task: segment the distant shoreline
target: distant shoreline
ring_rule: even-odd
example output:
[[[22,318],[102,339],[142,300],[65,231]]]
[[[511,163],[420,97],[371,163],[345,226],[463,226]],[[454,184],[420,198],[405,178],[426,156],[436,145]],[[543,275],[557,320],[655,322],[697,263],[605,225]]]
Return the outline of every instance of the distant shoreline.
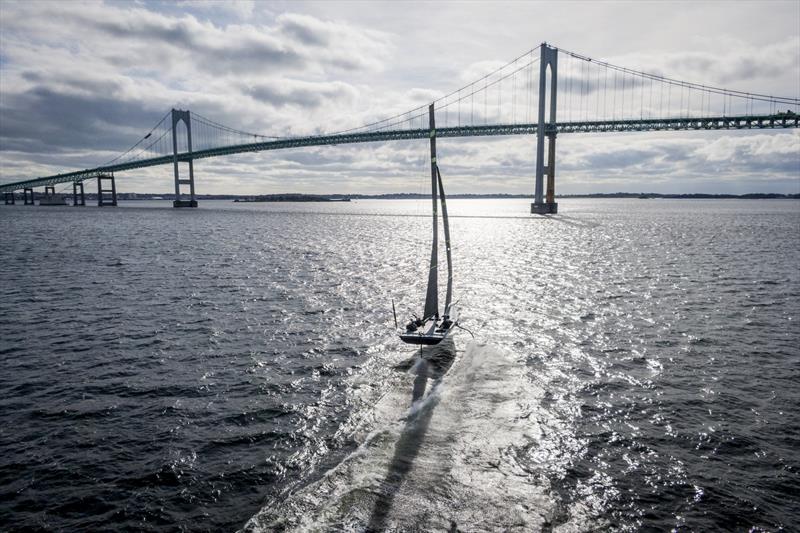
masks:
[[[366,194],[334,194],[326,195],[314,194],[285,193],[281,194],[249,195],[216,194],[196,195],[197,200],[225,200],[244,203],[255,202],[337,202],[353,200],[395,200],[402,199],[417,200],[430,198],[430,194],[408,193],[394,193],[370,195]],[[694,193],[678,194],[652,193],[634,193],[621,192],[617,193],[602,193],[557,195],[556,199],[719,199],[800,199],[800,193],[794,194],[765,193],[729,194]],[[448,199],[528,199],[532,201],[532,195],[494,193],[496,194],[449,194]],[[118,193],[118,200],[174,200],[174,194],[131,193]],[[86,198],[94,198],[94,194],[87,194]]]

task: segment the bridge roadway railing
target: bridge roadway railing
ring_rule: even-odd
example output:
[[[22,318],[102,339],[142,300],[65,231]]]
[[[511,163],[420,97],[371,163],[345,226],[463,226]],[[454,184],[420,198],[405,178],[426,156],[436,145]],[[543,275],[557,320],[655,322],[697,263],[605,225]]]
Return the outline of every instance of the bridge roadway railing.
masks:
[[[765,129],[800,127],[800,115],[779,113],[771,115],[756,115],[729,117],[638,119],[562,122],[555,124],[556,133],[584,133],[695,130]],[[429,129],[374,131],[288,138],[262,142],[227,146],[178,154],[178,161],[184,161],[242,153],[315,146],[421,139],[429,138]],[[173,163],[174,157],[170,155],[87,169],[11,183],[0,184],[0,192],[11,192],[19,189],[73,182],[81,182],[104,174]],[[462,137],[536,134],[538,124],[494,124],[492,125],[464,126],[437,128],[437,137]],[[553,126],[547,125],[550,131]]]

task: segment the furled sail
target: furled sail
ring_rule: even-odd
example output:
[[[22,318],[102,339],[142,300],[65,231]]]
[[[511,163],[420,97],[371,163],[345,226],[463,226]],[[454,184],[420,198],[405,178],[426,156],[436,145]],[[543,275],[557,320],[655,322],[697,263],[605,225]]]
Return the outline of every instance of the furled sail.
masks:
[[[435,125],[434,106],[432,103],[429,107],[430,141],[431,161],[432,205],[433,215],[432,220],[433,238],[428,282],[423,319],[434,316],[438,318],[439,314],[438,307],[438,229],[437,222],[438,218],[437,207],[438,202],[437,195],[437,171],[438,173],[436,158],[436,134]]]
[[[445,195],[442,177],[438,167],[436,155],[436,136],[434,107],[432,103],[429,107],[430,133],[431,167],[432,232],[433,230],[430,265],[424,312],[421,318],[414,315],[412,320],[405,325],[405,329],[398,332],[401,340],[405,343],[417,345],[436,345],[449,336],[458,325],[455,309],[452,309],[453,274],[449,222]],[[447,262],[447,290],[443,317],[439,315],[438,299],[438,197],[441,197],[442,218]]]
[[[446,251],[447,269],[448,276],[447,279],[447,285],[445,305],[445,314],[449,313],[448,309],[452,300],[452,285],[453,277],[452,273],[451,250],[449,226],[445,194],[444,192],[442,178],[437,165],[436,171],[438,180],[439,194],[441,198],[442,211],[442,215],[444,234]]]

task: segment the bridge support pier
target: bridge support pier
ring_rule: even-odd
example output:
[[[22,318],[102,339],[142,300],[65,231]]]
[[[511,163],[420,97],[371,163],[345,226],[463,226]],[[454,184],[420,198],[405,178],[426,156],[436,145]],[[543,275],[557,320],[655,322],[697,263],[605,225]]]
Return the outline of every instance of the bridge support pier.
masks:
[[[177,125],[181,120],[185,124],[187,135],[187,152],[191,157],[192,149],[192,142],[190,112],[172,109],[172,129],[173,151],[173,157],[175,188],[175,199],[172,206],[176,208],[187,207],[192,207],[196,208],[198,204],[195,197],[195,192],[193,170],[193,160],[190,156],[188,160],[189,170],[189,179],[180,179],[179,174],[178,148],[176,130]],[[189,199],[183,198],[181,194],[181,185],[189,185]]]
[[[117,206],[117,199],[115,185],[115,179],[113,173],[109,175],[98,175],[97,180],[98,178],[98,206],[102,207],[105,206]],[[110,181],[111,189],[103,189],[103,180]],[[110,199],[104,195],[111,194]]]
[[[35,205],[34,195],[34,191],[33,188],[24,188],[23,193],[24,205]],[[29,193],[30,195],[30,202],[29,199]]]
[[[74,181],[73,184],[73,206],[85,206],[84,186],[82,181]],[[78,194],[78,190],[80,191]]]
[[[558,204],[554,200],[555,178],[556,119],[557,99],[557,71],[558,49],[551,47],[542,42],[541,49],[539,84],[539,98],[537,132],[537,150],[535,192],[534,202],[531,206],[531,214],[553,214],[557,213]],[[547,102],[547,71],[548,65],[550,69],[549,121],[545,124],[545,114]],[[546,197],[543,198],[545,172],[547,176],[547,182]],[[545,164],[545,140],[547,140],[547,164]]]
[[[12,190],[12,192],[6,192],[4,193],[4,197],[5,205],[15,205],[15,194]]]

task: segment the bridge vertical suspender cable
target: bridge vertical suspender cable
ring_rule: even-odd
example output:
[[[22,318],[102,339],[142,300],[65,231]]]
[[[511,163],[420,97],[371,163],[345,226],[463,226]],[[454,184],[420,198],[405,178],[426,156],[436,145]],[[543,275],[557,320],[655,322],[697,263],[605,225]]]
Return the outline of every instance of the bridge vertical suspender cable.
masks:
[[[740,127],[797,127],[797,114],[800,110],[800,98],[774,96],[695,83],[624,67],[558,48],[562,69],[556,83],[567,92],[555,105],[567,122],[554,125],[560,131],[628,131],[632,129],[672,129],[679,128],[712,129]],[[292,133],[288,127],[274,135],[258,134],[227,126],[194,112],[190,114],[194,143],[192,153],[186,153],[187,138],[184,130],[177,131],[173,140],[169,112],[129,148],[97,167],[52,175],[0,186],[4,190],[38,185],[81,181],[102,173],[167,164],[173,155],[172,142],[181,146],[180,154],[183,160],[236,153],[289,147],[418,137],[425,134],[426,104],[401,113],[353,127],[348,124],[339,125],[339,129],[317,130],[313,133]],[[541,94],[533,95],[534,66],[538,61],[537,46],[489,73],[435,100],[437,112],[443,113],[447,136],[529,133],[537,127],[530,115]],[[451,129],[448,120],[451,106],[457,106],[458,126]],[[469,98],[469,118],[461,113],[465,98]],[[483,91],[483,118],[480,111],[480,91]],[[654,108],[657,83],[658,111]],[[639,108],[638,118],[634,107],[638,100]]]

